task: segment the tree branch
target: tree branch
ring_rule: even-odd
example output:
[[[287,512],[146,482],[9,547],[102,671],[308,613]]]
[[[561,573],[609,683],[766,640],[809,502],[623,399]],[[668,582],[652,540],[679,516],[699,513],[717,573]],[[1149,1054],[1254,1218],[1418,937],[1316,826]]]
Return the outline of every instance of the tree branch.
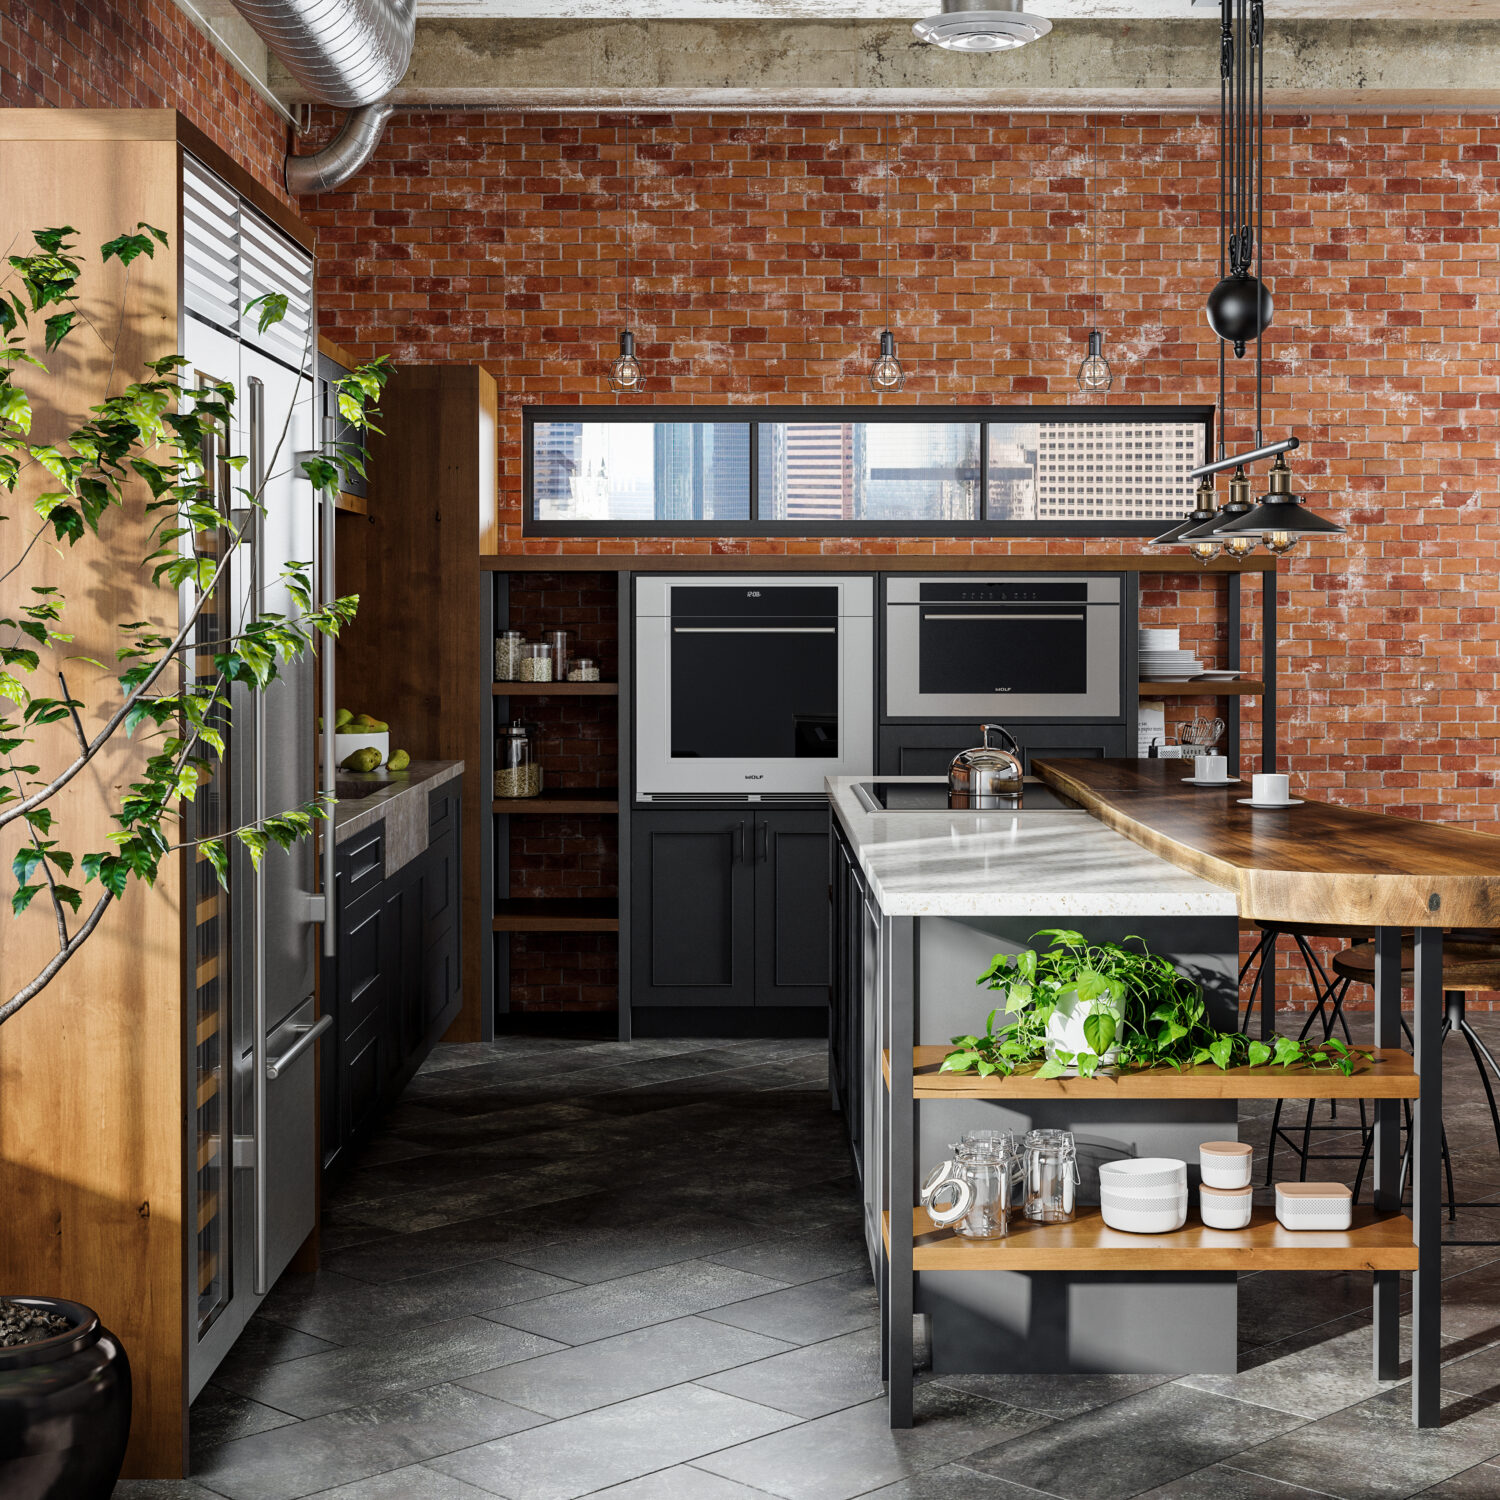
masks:
[[[42,991],[93,932],[114,897],[107,892],[95,906],[82,927],[34,978],[0,1007],[0,1025],[9,1019],[30,1000]]]

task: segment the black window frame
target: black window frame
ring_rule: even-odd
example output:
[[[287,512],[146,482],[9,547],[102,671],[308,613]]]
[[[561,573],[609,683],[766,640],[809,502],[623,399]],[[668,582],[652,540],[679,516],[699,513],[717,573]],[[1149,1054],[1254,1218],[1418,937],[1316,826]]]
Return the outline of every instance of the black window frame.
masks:
[[[522,536],[539,538],[868,537],[1010,537],[1059,538],[1152,537],[1161,531],[1163,520],[988,521],[987,517],[989,425],[1011,422],[1117,423],[1121,422],[1202,423],[1204,462],[1212,455],[1216,409],[1211,405],[961,405],[884,407],[859,405],[725,406],[702,404],[670,405],[529,405],[523,408],[522,474],[523,490]],[[980,518],[975,522],[915,521],[855,521],[811,526],[807,521],[759,520],[755,514],[759,501],[759,423],[977,423],[980,429],[979,480]],[[607,422],[743,423],[749,427],[750,518],[745,521],[654,521],[582,522],[539,520],[535,514],[533,486],[533,428],[539,422]]]

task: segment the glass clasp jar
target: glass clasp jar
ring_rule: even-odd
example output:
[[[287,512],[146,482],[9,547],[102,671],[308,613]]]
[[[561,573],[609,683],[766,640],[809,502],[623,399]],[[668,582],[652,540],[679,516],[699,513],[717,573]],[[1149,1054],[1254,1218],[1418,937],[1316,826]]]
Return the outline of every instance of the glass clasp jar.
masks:
[[[498,632],[495,638],[495,681],[514,681],[519,677],[521,652],[524,645],[524,637],[520,631],[507,630]]]
[[[1023,1157],[1017,1151],[1013,1134],[1001,1131],[975,1131],[950,1147],[951,1157],[929,1171],[921,1189],[921,1202],[931,1222],[938,1227],[952,1226],[956,1234],[973,1239],[994,1239],[1008,1234],[1010,1215],[1021,1206],[1024,1181]]]
[[[1075,1216],[1076,1192],[1079,1182],[1076,1140],[1070,1131],[1055,1129],[1038,1129],[1027,1132],[1022,1142],[1025,1170],[1025,1214],[1028,1219],[1045,1223],[1071,1222]]]
[[[497,750],[494,794],[496,798],[509,799],[540,796],[542,789],[542,768],[537,762],[529,729],[525,723],[516,720],[502,732]]]

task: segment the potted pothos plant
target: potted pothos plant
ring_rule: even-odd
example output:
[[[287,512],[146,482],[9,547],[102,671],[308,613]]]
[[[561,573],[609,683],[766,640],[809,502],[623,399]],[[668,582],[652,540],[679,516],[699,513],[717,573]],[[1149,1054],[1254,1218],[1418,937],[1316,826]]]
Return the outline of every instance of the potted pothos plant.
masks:
[[[326,497],[359,458],[352,450],[291,455],[289,411],[264,478],[249,478],[229,496],[205,479],[205,452],[211,448],[236,475],[247,467],[230,446],[237,389],[225,381],[194,387],[181,354],[152,360],[142,373],[116,369],[132,263],[168,245],[165,232],[143,223],[100,246],[100,260],[126,267],[118,320],[92,316],[79,290],[85,267],[69,226],[36,229],[31,252],[7,254],[0,270],[0,485],[11,501],[0,522],[0,837],[11,860],[13,918],[48,925],[51,949],[39,961],[6,964],[0,997],[3,1024],[53,984],[128,890],[152,887],[163,864],[189,847],[181,826],[184,811],[216,773],[231,715],[230,685],[258,694],[277,680],[278,666],[312,650],[354,618],[357,595],[314,604],[308,562],[289,562],[280,577],[297,606],[290,614],[262,610],[257,599],[206,647],[194,632],[239,549],[246,545],[267,484],[294,465]],[[55,1297],[0,1297],[0,1494],[47,1500],[103,1500],[115,1486],[130,1429],[131,1381],[125,1350],[88,1307]],[[96,597],[100,579],[143,571],[164,594],[160,623],[116,621],[113,663],[78,653],[68,626],[71,587],[38,566],[48,548],[65,557],[75,549],[97,555],[60,575]],[[305,805],[281,810],[195,845],[227,886],[230,843],[242,845],[256,866],[270,847],[289,847],[330,814],[332,788]],[[30,399],[23,378],[80,338],[96,341],[74,364],[106,370],[96,403],[80,414]],[[388,371],[378,359],[339,382],[340,413],[355,430],[369,429]],[[100,847],[69,847],[68,812],[98,798],[101,779],[113,828]],[[286,316],[287,297],[273,291],[246,305],[263,331]],[[124,761],[126,775],[100,778],[99,766]],[[124,538],[147,535],[144,559]],[[311,365],[314,333],[309,329],[302,368]]]
[[[1003,1002],[989,1012],[983,1034],[956,1036],[940,1070],[1005,1076],[1034,1068],[1036,1077],[1095,1076],[1102,1072],[1209,1064],[1219,1068],[1299,1065],[1349,1074],[1373,1053],[1351,1047],[1334,1035],[1320,1041],[1278,1036],[1262,1041],[1237,1031],[1222,1031],[1212,1024],[1201,987],[1134,935],[1121,942],[1091,943],[1075,930],[1056,928],[1034,932],[1031,946],[1015,954],[997,954],[976,983],[1005,996]]]

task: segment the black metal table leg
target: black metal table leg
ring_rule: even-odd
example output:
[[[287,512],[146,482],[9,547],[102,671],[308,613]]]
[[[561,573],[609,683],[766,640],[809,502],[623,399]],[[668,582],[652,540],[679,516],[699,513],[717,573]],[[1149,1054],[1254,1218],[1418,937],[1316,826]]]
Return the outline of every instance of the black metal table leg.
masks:
[[[1268,1039],[1274,1034],[1276,1023],[1276,965],[1277,949],[1274,940],[1263,957],[1259,974],[1261,1015],[1260,1033],[1261,1039]]]
[[[1401,931],[1394,928],[1380,928],[1376,935],[1374,1042],[1378,1048],[1394,1048],[1401,1044]],[[1398,1100],[1374,1100],[1373,1157],[1374,1205],[1379,1212],[1394,1213],[1400,1209],[1400,1117]],[[1400,1273],[1393,1271],[1374,1272],[1373,1314],[1374,1324],[1374,1374],[1378,1380],[1395,1380],[1400,1374]]]
[[[1440,1420],[1441,1225],[1440,1144],[1442,1128],[1442,1055],[1443,1001],[1441,928],[1416,928],[1415,936],[1413,1029],[1415,1040],[1415,1067],[1419,1077],[1419,1095],[1415,1112],[1413,1158],[1413,1220],[1419,1265],[1413,1279],[1412,1410],[1417,1427],[1436,1427]]]
[[[889,1426],[908,1429],[913,1423],[913,1308],[914,1297],[912,1209],[916,1199],[914,1099],[912,1074],[916,999],[914,923],[913,918],[884,918],[882,1002],[886,1017],[885,1033],[890,1053],[890,1077],[885,1185],[885,1197],[889,1215],[889,1245],[884,1328],[889,1367],[888,1386]]]

